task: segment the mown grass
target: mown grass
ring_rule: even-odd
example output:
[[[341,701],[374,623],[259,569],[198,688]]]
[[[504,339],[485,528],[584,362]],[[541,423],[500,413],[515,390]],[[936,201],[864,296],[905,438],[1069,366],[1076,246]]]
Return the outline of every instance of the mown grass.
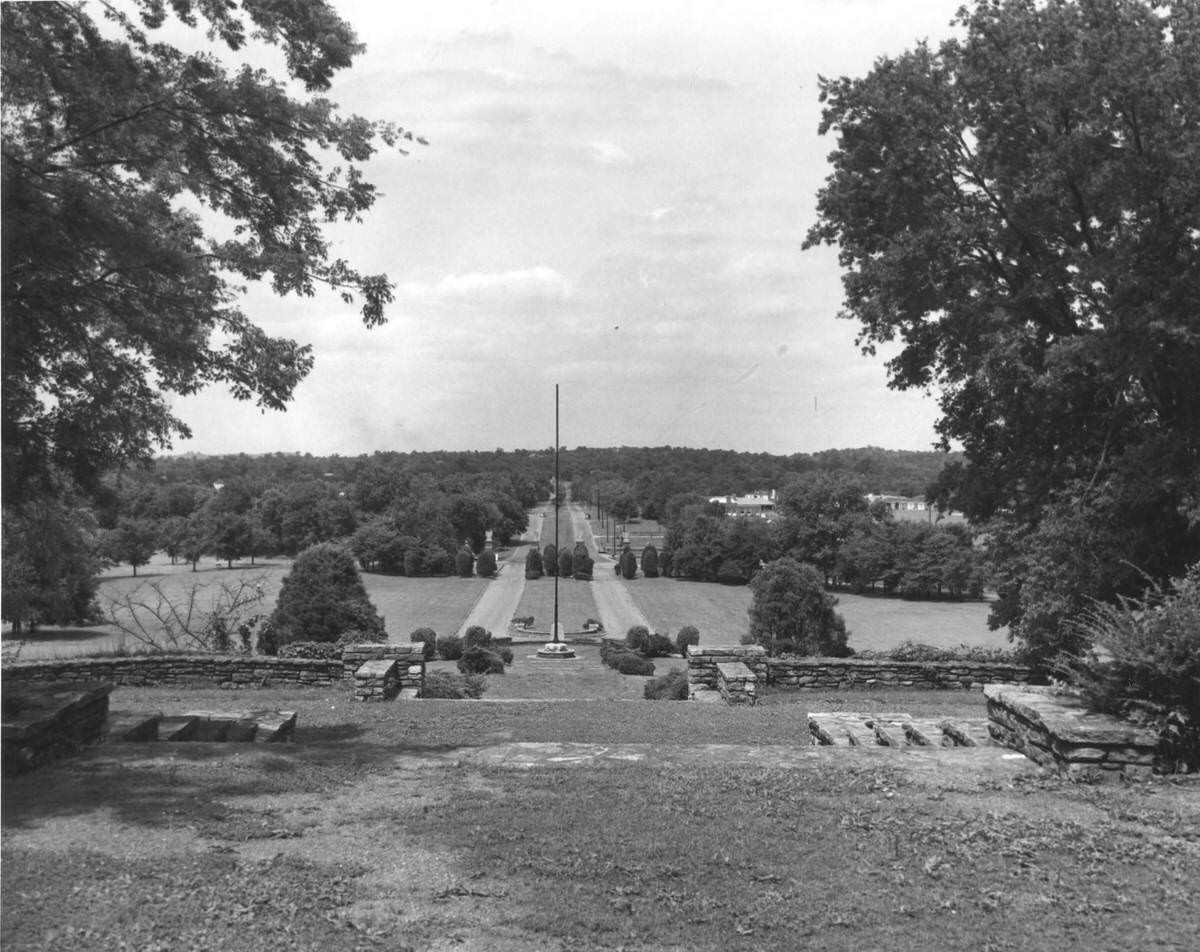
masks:
[[[845,619],[850,635],[849,644],[857,650],[885,650],[907,640],[944,647],[971,646],[1010,647],[1006,631],[992,631],[987,628],[988,603],[979,601],[955,602],[930,602],[837,593],[837,609]],[[642,577],[623,583],[656,630],[673,637],[683,625],[693,625],[701,631],[701,644],[735,644],[748,629],[747,610],[753,597],[748,587],[662,578],[648,579]]]
[[[948,713],[981,711],[980,696],[956,692],[844,692],[788,707],[743,709],[670,702],[352,704],[346,691],[235,692],[120,688],[113,705],[174,711],[216,705],[291,707],[301,712],[296,744],[274,748],[184,744],[104,748],[5,784],[2,942],[6,949],[413,949],[583,950],[934,949],[1046,950],[1142,948],[1191,950],[1200,931],[1200,903],[1193,887],[1200,870],[1200,800],[1193,782],[1091,788],[1030,775],[1002,782],[946,770],[932,775],[907,771],[904,756],[833,756],[801,769],[713,761],[502,768],[455,760],[458,746],[540,740],[661,745],[796,743],[807,708],[910,709],[923,701]]]

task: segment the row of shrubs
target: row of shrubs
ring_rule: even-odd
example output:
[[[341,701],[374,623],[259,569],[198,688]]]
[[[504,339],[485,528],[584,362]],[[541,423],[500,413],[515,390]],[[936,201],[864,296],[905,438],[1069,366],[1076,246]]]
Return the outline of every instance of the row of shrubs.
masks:
[[[688,644],[699,644],[699,631],[693,626],[683,626],[673,642],[668,636],[649,631],[645,626],[637,625],[628,630],[623,644],[617,644],[607,641],[601,642],[601,658],[604,663],[624,674],[639,676],[652,676],[656,667],[651,659],[671,656],[677,654],[685,655]]]

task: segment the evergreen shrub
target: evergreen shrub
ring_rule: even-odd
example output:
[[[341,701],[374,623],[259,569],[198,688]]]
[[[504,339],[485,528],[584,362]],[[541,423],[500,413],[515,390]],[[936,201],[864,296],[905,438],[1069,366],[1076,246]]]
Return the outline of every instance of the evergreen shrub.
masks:
[[[464,650],[462,639],[456,634],[449,634],[437,638],[436,642],[438,655],[444,660],[451,661],[456,661],[461,658]]]
[[[664,675],[652,678],[645,684],[643,694],[645,700],[687,700],[689,693],[687,670],[679,668],[674,668]]]

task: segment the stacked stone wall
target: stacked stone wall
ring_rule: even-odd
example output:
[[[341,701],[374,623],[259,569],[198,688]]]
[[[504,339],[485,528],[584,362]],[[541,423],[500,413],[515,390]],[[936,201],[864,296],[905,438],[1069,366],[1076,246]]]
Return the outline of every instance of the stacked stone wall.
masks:
[[[1012,663],[952,661],[932,662],[907,662],[872,659],[805,658],[801,659],[774,658],[766,660],[766,684],[822,690],[867,687],[884,687],[930,689],[982,689],[984,685],[992,683],[1033,684],[1045,683],[1043,678],[1030,667]]]
[[[1153,772],[1157,759],[1159,737],[1157,732],[1128,723],[1110,715],[1088,711],[1078,697],[1054,693],[1051,689],[988,684],[984,690],[988,703],[989,733],[997,743],[1021,752],[1031,760],[1069,776],[1082,779],[1099,779],[1146,776]]]
[[[85,745],[97,742],[104,733],[112,684],[90,685],[86,690],[37,691],[26,697],[6,686],[4,703],[5,709],[0,735],[2,739],[2,753],[0,757],[3,773],[10,776],[27,771],[51,760],[72,754]]]
[[[342,658],[343,672],[346,679],[351,680],[364,663],[371,661],[393,660],[397,662],[398,690],[413,689],[419,691],[424,686],[425,664],[423,643],[402,644],[384,643],[363,643],[344,646]]]
[[[758,645],[701,646],[688,644],[687,651],[689,697],[696,700],[707,693],[720,691],[718,664],[743,663],[750,671],[758,682],[766,682],[766,649]]]
[[[718,677],[718,689],[724,701],[728,704],[755,704],[757,699],[757,675],[743,662],[722,662],[717,665]]]
[[[17,661],[5,665],[2,674],[4,687],[51,682],[80,684],[99,682],[139,686],[213,684],[228,686],[322,686],[340,683],[344,676],[343,661],[336,659],[308,659],[261,656],[183,655],[154,654],[118,657],[61,659],[42,661]]]

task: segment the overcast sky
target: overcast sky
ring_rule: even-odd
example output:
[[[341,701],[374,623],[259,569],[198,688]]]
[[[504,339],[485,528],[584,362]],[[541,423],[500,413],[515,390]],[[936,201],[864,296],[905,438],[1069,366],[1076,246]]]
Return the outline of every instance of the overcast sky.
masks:
[[[876,57],[947,37],[959,0],[818,0],[711,2],[337,0],[368,49],[331,92],[346,110],[399,123],[431,141],[408,157],[383,153],[367,170],[383,194],[363,224],[333,230],[334,250],[365,272],[386,271],[398,287],[387,325],[368,331],[335,296],[278,299],[253,289],[245,309],[265,330],[314,344],[316,364],[286,413],[263,413],[216,388],[174,403],[195,437],[177,441],[173,452],[362,452],[552,446],[554,384],[561,383],[561,435],[564,446],[671,445],[787,453],[866,445],[926,450],[934,440],[935,400],[887,389],[883,360],[858,354],[855,323],[838,318],[842,287],[834,249],[800,250],[834,142],[818,136],[817,76],[864,75]]]

